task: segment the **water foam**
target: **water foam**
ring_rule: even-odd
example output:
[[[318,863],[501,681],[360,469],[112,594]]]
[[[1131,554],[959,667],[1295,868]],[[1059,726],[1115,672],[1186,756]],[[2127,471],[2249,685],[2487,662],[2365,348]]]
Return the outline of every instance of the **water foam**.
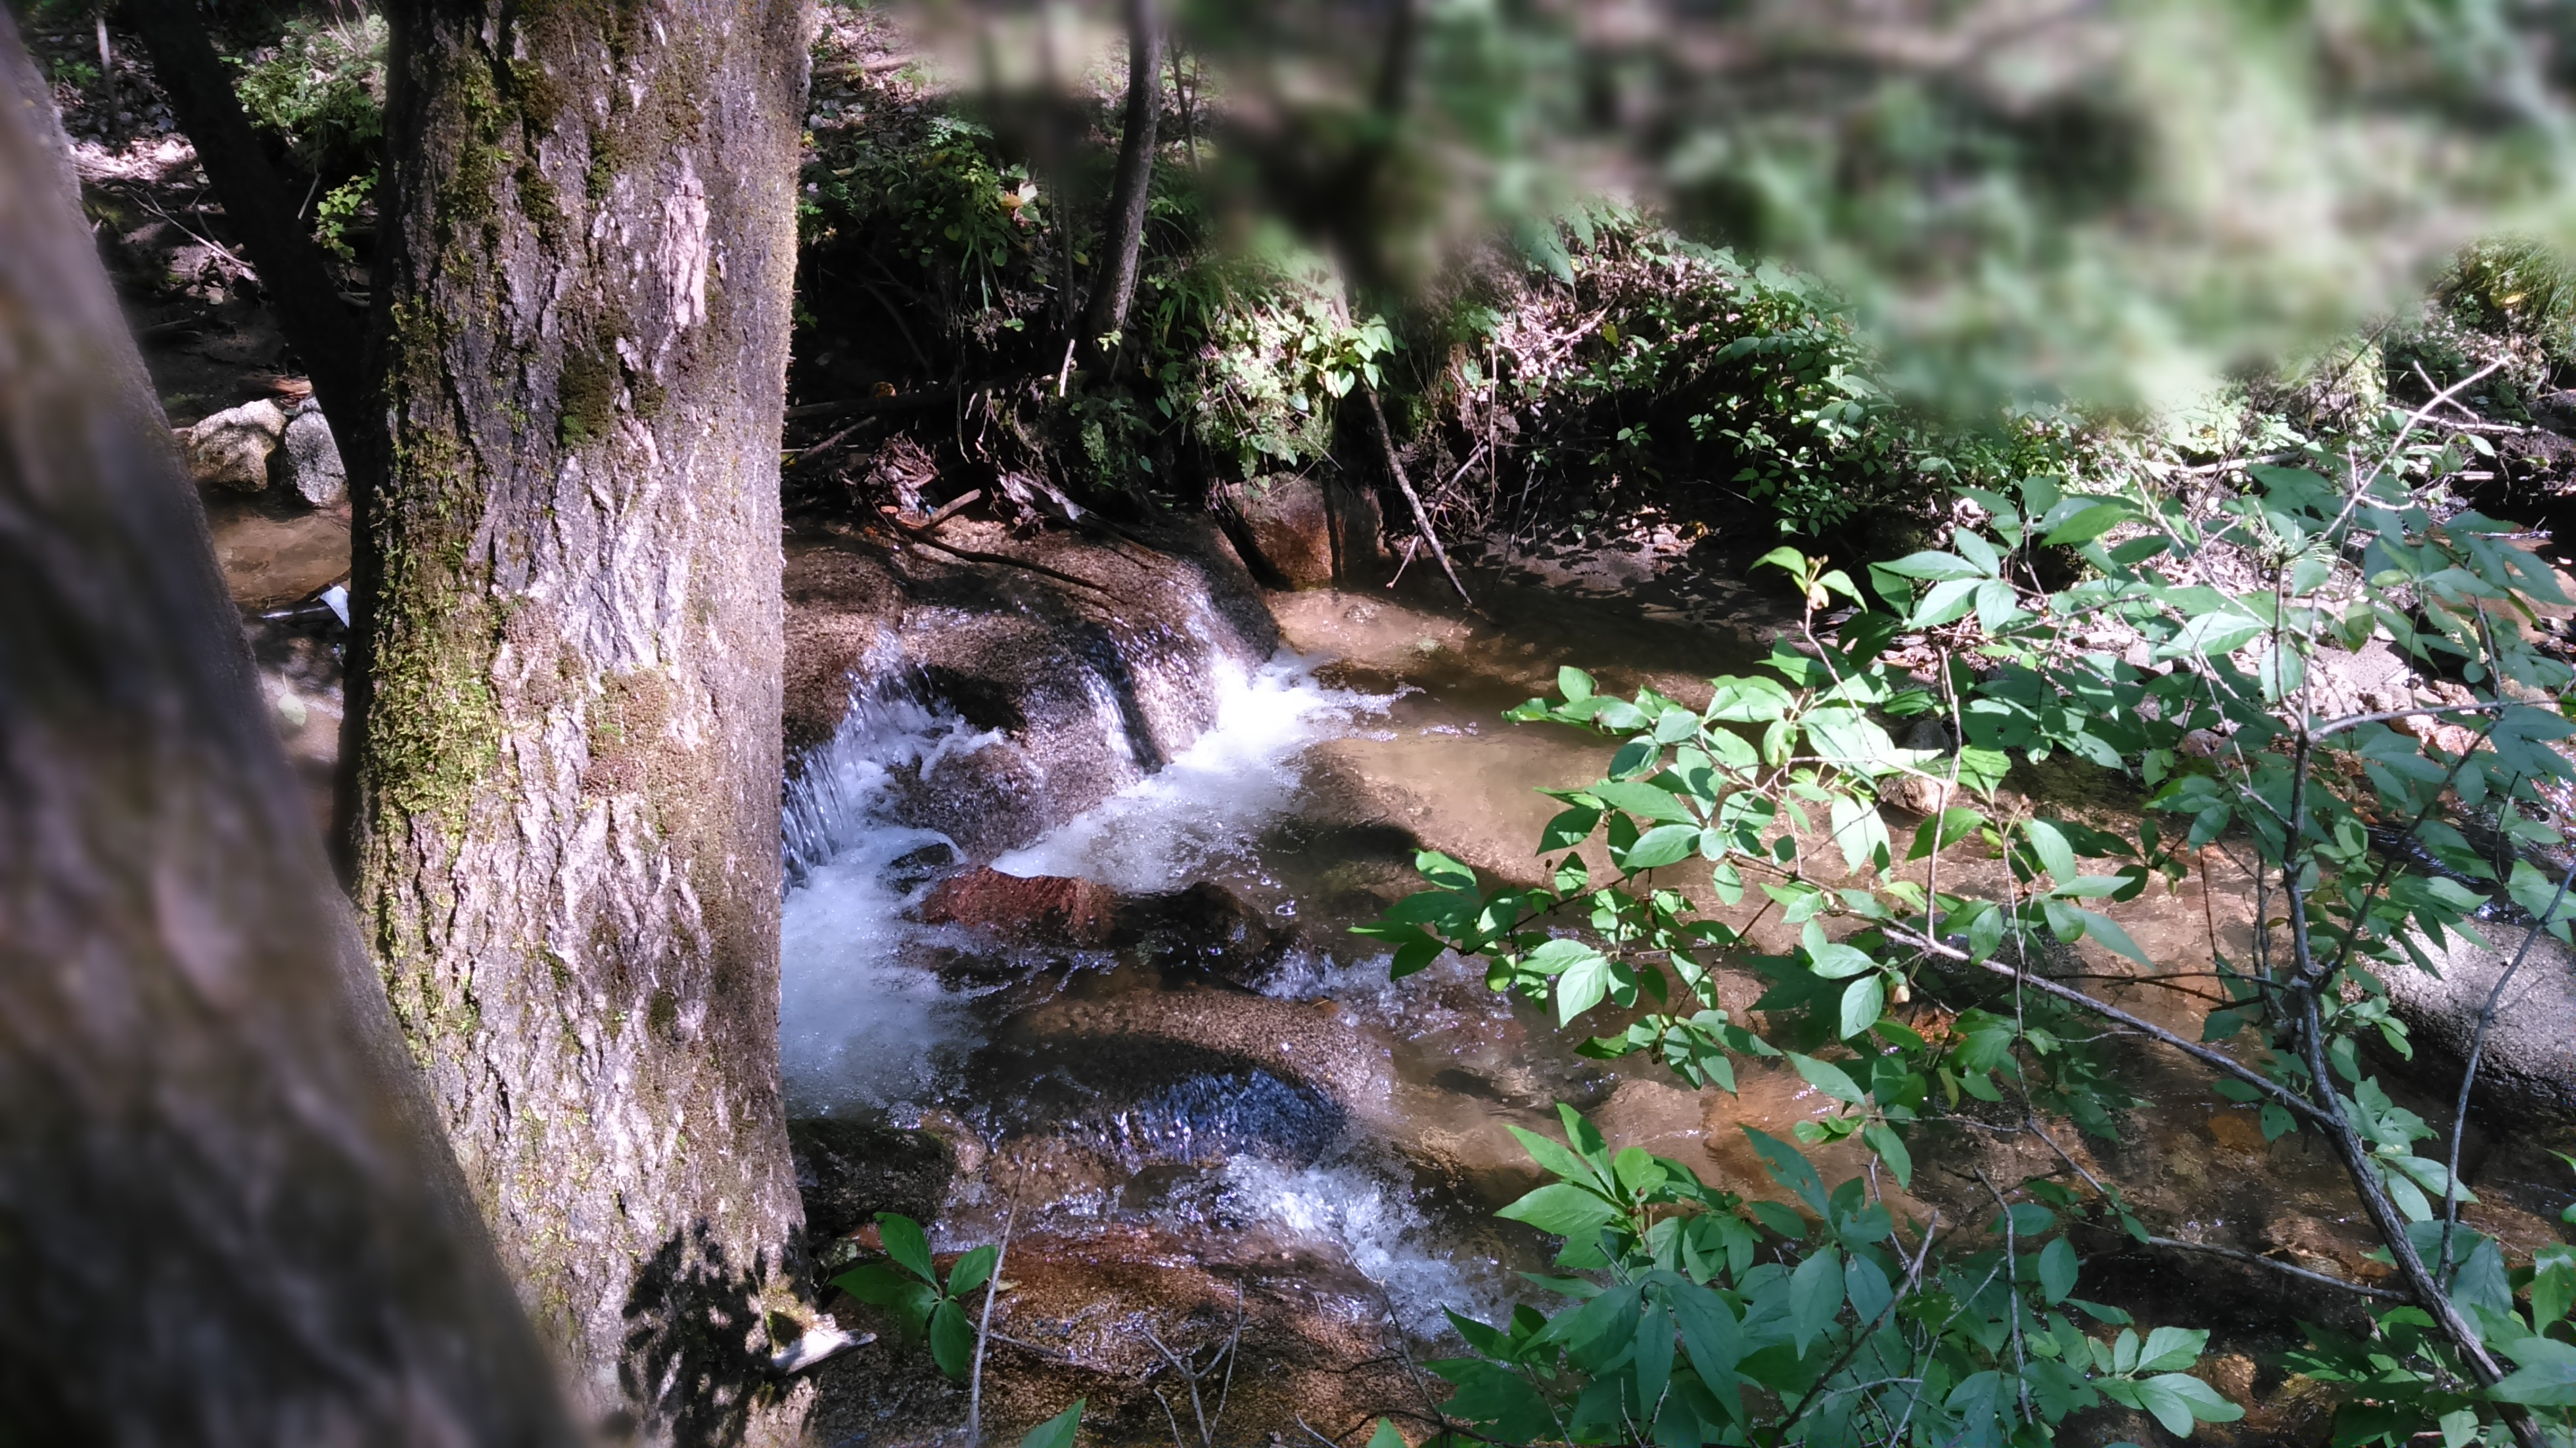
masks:
[[[1217,680],[1218,710],[1213,725],[1158,772],[1128,787],[1028,846],[995,859],[994,868],[1006,874],[1076,876],[1136,894],[1176,890],[1204,877],[1213,863],[1247,858],[1260,827],[1287,811],[1303,779],[1297,756],[1317,740],[1351,732],[1362,718],[1384,713],[1393,699],[1323,686],[1313,675],[1318,661],[1284,652],[1250,671],[1227,671]]]

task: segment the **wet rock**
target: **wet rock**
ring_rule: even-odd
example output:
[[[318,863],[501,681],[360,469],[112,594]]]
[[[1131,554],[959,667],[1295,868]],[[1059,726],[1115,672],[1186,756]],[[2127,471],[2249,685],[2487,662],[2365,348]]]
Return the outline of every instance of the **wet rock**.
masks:
[[[1312,475],[1272,477],[1224,490],[1228,537],[1246,563],[1264,582],[1295,588],[1323,587],[1364,576],[1382,556],[1382,524],[1374,496],[1364,490],[1334,485]]]
[[[923,900],[917,914],[924,923],[958,925],[997,932],[1017,942],[1083,949],[1105,948],[1112,933],[1115,900],[1112,892],[1091,882],[1064,877],[1011,875],[980,866],[944,881]]]
[[[1164,1403],[1175,1412],[1186,1442],[1200,1441],[1181,1361],[1206,1377],[1200,1395],[1217,1442],[1308,1441],[1299,1420],[1343,1441],[1383,1413],[1417,1421],[1428,1407],[1388,1327],[1382,1293],[1339,1257],[1230,1232],[1112,1228],[1076,1235],[1031,1235],[1012,1241],[1002,1274],[1012,1287],[996,1297],[994,1335],[984,1371],[983,1408],[988,1439],[1006,1443],[1083,1397],[1085,1442],[1167,1445],[1174,1440]],[[864,1349],[818,1369],[821,1391],[812,1429],[819,1441],[929,1442],[963,1417],[963,1394],[907,1394],[889,1403],[890,1378],[932,1376],[918,1349]],[[868,1309],[835,1297],[836,1314],[845,1322],[865,1319]],[[1229,1343],[1239,1356],[1219,1409]]]
[[[791,1120],[788,1130],[799,1194],[804,1203],[808,1238],[819,1242],[844,1237],[872,1223],[878,1212],[896,1212],[925,1223],[938,1215],[957,1167],[956,1154],[945,1139],[936,1133],[830,1119]]]
[[[980,866],[945,880],[925,898],[917,913],[924,923],[959,925],[991,931],[1009,941],[1056,948],[1139,951],[1166,965],[1190,964],[1245,976],[1267,959],[1281,941],[1266,921],[1237,896],[1210,882],[1198,882],[1181,891],[1126,896],[1090,881],[1062,877],[1009,875]]]
[[[289,419],[276,403],[263,398],[213,415],[179,432],[180,445],[192,478],[200,485],[254,493],[265,490],[270,482],[269,459],[284,437]]]
[[[329,426],[317,403],[307,398],[284,424],[281,446],[267,460],[271,478],[280,491],[314,508],[327,507],[345,500],[348,488],[345,468]]]
[[[976,740],[939,758],[931,777],[898,782],[896,813],[951,837],[970,858],[984,861],[1021,846],[1161,767],[1214,724],[1224,694],[1278,647],[1278,633],[1250,576],[1212,528],[1158,531],[1151,548],[1051,531],[1025,540],[996,525],[957,519],[942,525],[938,538],[951,547],[1018,558],[1045,570],[967,562],[895,539],[846,534],[791,539],[786,550],[786,733],[792,756],[829,743],[851,710],[855,682],[865,689],[894,688],[963,718]]]
[[[2576,1118],[2576,1035],[2567,1028],[2576,1018],[2576,955],[2549,935],[2504,922],[2482,921],[2475,926],[2492,944],[2480,947],[2454,932],[2447,947],[2430,952],[2440,967],[2439,977],[2411,967],[2382,970],[2396,1012],[2409,1025],[2420,1061],[2438,1070],[2455,1071],[2466,1061],[2480,1016],[2518,950],[2529,949],[2498,1002],[2496,1014],[2484,1037],[2475,1097],[2488,1110],[2515,1120]]]

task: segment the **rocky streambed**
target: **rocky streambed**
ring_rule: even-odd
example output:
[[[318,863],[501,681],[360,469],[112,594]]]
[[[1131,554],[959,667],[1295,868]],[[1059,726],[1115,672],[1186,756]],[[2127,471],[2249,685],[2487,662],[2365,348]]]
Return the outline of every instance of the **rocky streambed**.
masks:
[[[1642,1144],[1749,1195],[1773,1194],[1737,1127],[1782,1133],[1831,1106],[1788,1073],[1744,1068],[1741,1094],[1691,1093],[1652,1069],[1580,1059],[1546,1017],[1498,998],[1455,960],[1398,984],[1350,926],[1414,887],[1412,852],[1437,847],[1498,878],[1526,878],[1548,802],[1532,788],[1597,777],[1600,755],[1572,734],[1499,720],[1573,661],[1624,691],[1645,683],[1687,699],[1709,674],[1746,667],[1788,615],[1741,585],[1740,559],[1643,545],[1625,574],[1497,558],[1469,578],[1482,610],[1470,614],[1419,574],[1390,591],[1335,554],[1334,585],[1264,591],[1240,559],[1276,532],[1017,541],[995,526],[948,523],[931,550],[896,532],[816,534],[790,541],[791,737],[804,751],[789,792],[785,1055],[819,1256],[829,1265],[874,1253],[873,1212],[919,1216],[943,1253],[1008,1240],[981,1405],[987,1433],[1008,1439],[1081,1396],[1099,1442],[1357,1441],[1378,1414],[1426,1425],[1440,1386],[1419,1364],[1455,1351],[1441,1308],[1490,1317],[1528,1290],[1513,1274],[1544,1265],[1545,1243],[1490,1213],[1537,1182],[1504,1126],[1551,1130],[1556,1101],[1585,1109],[1617,1144]],[[2305,1136],[2267,1143],[2252,1114],[2213,1098],[2200,1074],[2141,1051],[2135,1060],[2149,1098],[2117,1144],[2053,1135],[2165,1236],[2368,1278],[2367,1231],[2328,1152]],[[2226,1431],[2242,1441],[2319,1438],[2314,1399],[2269,1364],[2302,1320],[2349,1320],[2354,1300],[2235,1259],[2122,1242],[2092,1241],[2087,1292],[2156,1319],[2218,1326],[2210,1375],[2256,1411]],[[911,1443],[954,1437],[968,1404],[889,1323],[845,1297],[831,1306],[881,1340],[823,1367],[822,1442]],[[2470,1220],[2523,1250],[2554,1237],[2567,1129],[2514,1109],[2471,1124],[2465,1174],[2482,1198]],[[2013,1122],[1965,1118],[1925,1132],[1910,1211],[1962,1221],[1987,1201],[1981,1183],[2070,1170]],[[2216,850],[2203,877],[2114,911],[2159,960],[2245,950],[2254,921],[2242,879]],[[2083,947],[2057,964],[2133,1009],[2196,1036],[2202,1001],[2129,983],[2118,959]],[[2019,781],[2063,814],[2119,817],[2137,802],[2042,774]],[[2079,1437],[2146,1441],[2152,1425],[2106,1418]],[[2404,1104],[2445,1125],[2449,1103],[2405,1091]],[[1748,1010],[1761,984],[1730,978],[1727,1006]]]

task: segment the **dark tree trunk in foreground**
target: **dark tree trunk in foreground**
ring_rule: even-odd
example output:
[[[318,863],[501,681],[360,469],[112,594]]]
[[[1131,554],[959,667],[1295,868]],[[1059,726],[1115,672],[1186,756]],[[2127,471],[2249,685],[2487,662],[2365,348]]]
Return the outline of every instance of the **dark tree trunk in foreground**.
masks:
[[[1159,117],[1163,37],[1153,0],[1127,0],[1129,67],[1121,143],[1099,262],[1082,325],[1085,347],[1111,345],[1124,327],[1135,289],[1148,210]]]
[[[0,12],[0,1439],[24,1444],[489,1445],[568,1443],[540,1352],[495,1261],[332,882],[266,718],[206,532],[58,164],[50,106]]]
[[[379,388],[390,427],[383,481],[359,493],[352,709],[357,830],[353,888],[394,1007],[509,1270],[587,1412],[656,1441],[776,1441],[796,1431],[805,1400],[768,1384],[773,1313],[804,1319],[789,1261],[801,1233],[778,1080],[781,632],[778,463],[795,241],[793,190],[806,78],[807,14],[798,0],[651,0],[609,7],[419,3],[393,5]]]
[[[126,0],[125,15],[144,40],[157,77],[245,249],[284,335],[305,363],[327,419],[344,452],[371,427],[363,388],[361,320],[341,299],[324,255],[300,217],[297,201],[275,168],[237,99],[231,74],[217,55],[195,0]]]

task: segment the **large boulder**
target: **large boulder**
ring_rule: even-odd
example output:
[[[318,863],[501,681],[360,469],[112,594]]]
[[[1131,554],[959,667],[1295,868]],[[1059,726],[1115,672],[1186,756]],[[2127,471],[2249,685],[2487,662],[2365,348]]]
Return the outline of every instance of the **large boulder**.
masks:
[[[1367,577],[1382,556],[1382,522],[1373,493],[1331,483],[1310,474],[1267,478],[1225,489],[1222,499],[1227,535],[1248,566],[1267,583],[1295,588],[1323,587]]]
[[[2395,1011],[2408,1024],[2420,1060],[2452,1072],[2465,1063],[2487,1003],[2520,949],[2529,948],[2497,1003],[2496,1015],[2484,1035],[2475,1095],[2482,1106],[2512,1120],[2576,1118],[2576,953],[2550,936],[2519,925],[2480,921],[2477,926],[2491,944],[2480,946],[2454,932],[2447,947],[2430,951],[2440,966],[2440,976],[2405,967],[2383,970]]]
[[[314,508],[327,507],[341,502],[347,496],[347,472],[328,423],[316,402],[307,398],[287,420],[282,433],[282,444],[268,459],[271,479],[281,491]]]
[[[199,485],[253,493],[265,490],[270,484],[270,456],[281,445],[289,418],[277,404],[263,398],[210,416],[179,433],[182,452],[192,477]]]

